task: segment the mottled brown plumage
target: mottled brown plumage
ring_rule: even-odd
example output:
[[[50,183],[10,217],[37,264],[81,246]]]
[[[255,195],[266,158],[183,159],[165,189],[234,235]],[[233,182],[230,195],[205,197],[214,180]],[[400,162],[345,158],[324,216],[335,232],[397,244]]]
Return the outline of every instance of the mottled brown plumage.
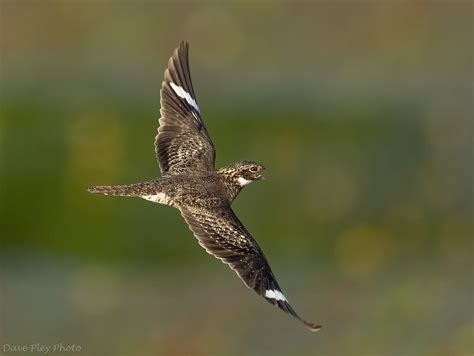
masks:
[[[161,91],[161,107],[158,134],[155,139],[155,151],[163,176],[147,182],[128,185],[112,186],[98,186],[89,188],[89,192],[98,194],[137,197],[178,208],[199,243],[206,251],[230,266],[238,275],[247,287],[252,289],[271,303],[302,321],[310,330],[315,331],[321,329],[319,325],[302,320],[292,308],[283,294],[260,247],[238,218],[231,208],[231,204],[244,186],[256,180],[262,179],[263,165],[250,161],[238,161],[216,171],[214,166],[215,158],[215,149],[201,116],[192,85],[189,67],[187,42],[181,42],[170,59],[164,75]]]

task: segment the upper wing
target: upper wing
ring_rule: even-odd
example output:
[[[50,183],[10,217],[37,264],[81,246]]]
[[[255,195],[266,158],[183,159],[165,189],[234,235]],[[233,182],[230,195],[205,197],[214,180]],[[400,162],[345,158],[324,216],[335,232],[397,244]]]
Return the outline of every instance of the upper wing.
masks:
[[[196,211],[189,207],[180,209],[182,214],[199,243],[206,251],[230,266],[238,275],[247,287],[252,289],[272,304],[277,305],[280,309],[302,321],[311,331],[317,331],[322,327],[314,323],[307,322],[300,318],[288,302],[281,290],[262,251],[256,242],[237,217],[230,207],[224,209],[218,212],[210,211]]]
[[[160,93],[161,97],[160,101],[161,107],[158,134],[155,139],[155,152],[163,174],[175,174],[198,170],[209,171],[214,171],[215,149],[202,120],[193,89],[190,74],[188,56],[188,44],[182,41],[169,60],[168,67],[165,72],[164,79]]]

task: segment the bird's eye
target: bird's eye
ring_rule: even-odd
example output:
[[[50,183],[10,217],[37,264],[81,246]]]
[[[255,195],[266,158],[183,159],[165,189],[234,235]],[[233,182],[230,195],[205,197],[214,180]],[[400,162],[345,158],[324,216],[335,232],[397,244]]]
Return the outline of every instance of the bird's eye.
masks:
[[[258,167],[254,166],[252,166],[251,168],[250,166],[250,171],[255,173],[256,172],[258,171]]]

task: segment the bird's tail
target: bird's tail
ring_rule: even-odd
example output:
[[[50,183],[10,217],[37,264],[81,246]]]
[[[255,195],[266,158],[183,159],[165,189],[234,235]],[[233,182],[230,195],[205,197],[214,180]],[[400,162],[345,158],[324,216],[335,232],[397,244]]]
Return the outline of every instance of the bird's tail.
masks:
[[[147,183],[138,183],[136,184],[125,185],[107,186],[93,186],[88,188],[87,191],[94,194],[99,194],[115,196],[126,196],[130,197],[141,196],[148,194],[150,187]]]

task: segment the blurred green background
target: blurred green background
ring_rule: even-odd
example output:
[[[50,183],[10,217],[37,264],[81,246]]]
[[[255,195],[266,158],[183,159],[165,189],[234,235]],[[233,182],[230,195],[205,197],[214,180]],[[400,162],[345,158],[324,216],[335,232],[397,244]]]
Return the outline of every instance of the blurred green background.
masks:
[[[267,2],[253,3],[110,1],[0,1],[1,98],[0,125],[0,224],[1,244],[0,345],[79,344],[83,355],[192,355],[281,354],[345,355],[473,355],[473,110],[472,105],[473,67],[473,6],[471,1],[379,2]],[[133,183],[160,175],[152,146],[159,115],[159,89],[167,60],[181,39],[188,40],[194,85],[205,122],[217,148],[218,167],[239,159],[257,160],[267,166],[267,180],[247,187],[234,204],[235,210],[266,252],[277,278],[297,311],[305,318],[322,323],[322,332],[314,334],[246,289],[230,269],[207,255],[198,245],[176,210],[135,199],[90,196],[85,190],[89,185]]]

